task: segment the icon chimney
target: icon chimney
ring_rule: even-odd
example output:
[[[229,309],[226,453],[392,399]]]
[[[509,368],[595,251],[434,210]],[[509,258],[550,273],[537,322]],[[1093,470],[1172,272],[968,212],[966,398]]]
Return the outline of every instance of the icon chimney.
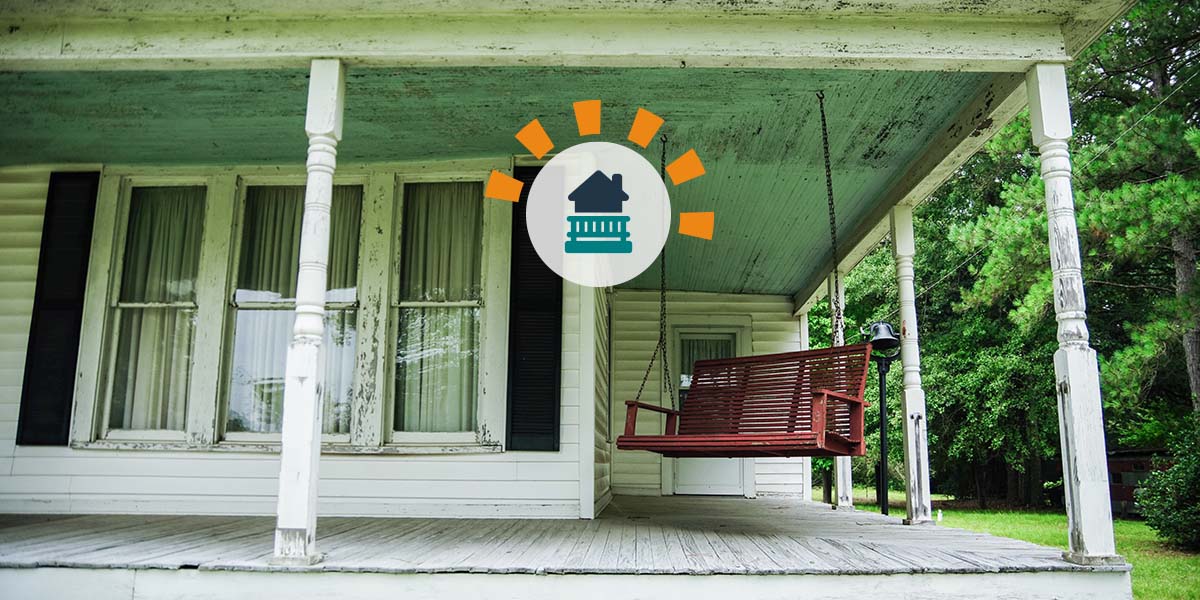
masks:
[[[621,174],[612,174],[611,180],[615,186],[619,190],[623,190],[622,183],[623,178]]]

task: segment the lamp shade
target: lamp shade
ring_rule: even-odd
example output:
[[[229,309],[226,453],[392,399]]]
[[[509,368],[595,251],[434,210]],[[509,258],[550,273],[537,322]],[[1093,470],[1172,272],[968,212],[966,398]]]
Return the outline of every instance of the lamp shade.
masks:
[[[897,348],[900,344],[900,340],[896,334],[892,325],[883,321],[870,324],[867,336],[872,346],[876,350],[889,350]]]

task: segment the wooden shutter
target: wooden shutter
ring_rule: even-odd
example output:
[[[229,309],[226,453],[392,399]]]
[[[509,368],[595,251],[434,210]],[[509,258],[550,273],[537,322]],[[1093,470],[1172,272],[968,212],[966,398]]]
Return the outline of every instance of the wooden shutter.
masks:
[[[50,180],[41,236],[40,253],[18,420],[17,443],[24,445],[67,445],[68,439],[86,281],[99,173],[53,173]]]
[[[514,207],[513,215],[510,294],[507,446],[508,450],[557,451],[559,446],[562,313],[562,279],[541,261],[528,237],[525,214],[529,190],[539,168],[518,167],[513,175],[525,183],[520,200]]]

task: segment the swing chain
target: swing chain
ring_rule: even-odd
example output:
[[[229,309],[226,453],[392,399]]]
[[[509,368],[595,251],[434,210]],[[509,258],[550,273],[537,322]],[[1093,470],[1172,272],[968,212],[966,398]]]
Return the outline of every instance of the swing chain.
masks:
[[[840,291],[841,289],[837,229],[830,154],[824,92],[819,90],[816,94],[819,102],[826,186],[830,229],[834,284],[830,294],[831,306],[831,328],[834,338],[833,345],[841,345],[844,341],[844,334],[842,334],[843,339],[837,339],[840,333],[844,331],[844,316]]]
[[[659,335],[658,342],[649,362],[634,401],[640,400],[656,359],[661,360],[662,385],[668,394],[670,408],[675,409],[675,392],[667,355],[667,319],[665,245],[660,255],[660,290]],[[665,180],[665,168],[668,137],[664,133],[660,138],[661,145],[660,168],[660,176]]]

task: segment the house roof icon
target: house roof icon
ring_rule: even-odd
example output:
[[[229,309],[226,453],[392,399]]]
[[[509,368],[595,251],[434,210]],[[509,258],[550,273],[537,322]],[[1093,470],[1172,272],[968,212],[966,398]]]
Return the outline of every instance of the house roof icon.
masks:
[[[568,195],[569,200],[575,203],[575,211],[579,213],[619,213],[623,211],[623,203],[629,199],[629,195],[622,190],[622,174],[613,174],[611,179],[598,169]]]

